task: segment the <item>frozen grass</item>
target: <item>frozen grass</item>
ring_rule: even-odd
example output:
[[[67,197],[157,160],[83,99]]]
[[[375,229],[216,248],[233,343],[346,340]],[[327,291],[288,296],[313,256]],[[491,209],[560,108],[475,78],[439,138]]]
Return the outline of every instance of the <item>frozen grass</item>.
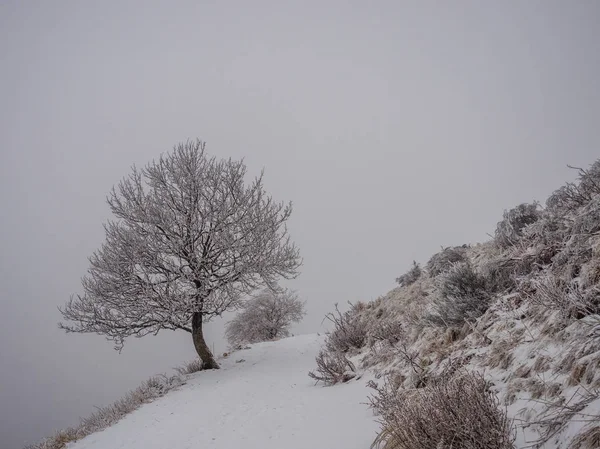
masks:
[[[150,378],[137,388],[129,392],[122,398],[110,405],[98,408],[96,412],[86,418],[82,418],[78,426],[61,430],[37,444],[28,447],[27,449],[64,449],[67,444],[81,439],[91,434],[105,429],[113,425],[141,406],[163,396],[168,392],[184,384],[184,374],[189,374],[197,366],[195,362],[191,362],[178,369],[179,375],[171,376],[161,375]]]

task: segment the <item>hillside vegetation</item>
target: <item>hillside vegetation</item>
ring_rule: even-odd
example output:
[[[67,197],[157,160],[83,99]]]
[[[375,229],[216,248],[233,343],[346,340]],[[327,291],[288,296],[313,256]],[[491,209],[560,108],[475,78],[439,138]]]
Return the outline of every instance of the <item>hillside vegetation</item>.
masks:
[[[522,204],[504,213],[492,239],[485,243],[444,248],[421,266],[415,262],[410,270],[397,278],[399,286],[374,302],[352,304],[349,310],[328,315],[334,326],[317,358],[317,368],[310,376],[327,384],[349,381],[364,369],[373,369],[377,375],[371,402],[380,419],[382,429],[374,445],[388,449],[443,448],[483,448],[534,447],[586,449],[600,448],[600,160],[587,169],[578,169],[578,181],[566,184],[551,194],[543,208],[540,204]]]

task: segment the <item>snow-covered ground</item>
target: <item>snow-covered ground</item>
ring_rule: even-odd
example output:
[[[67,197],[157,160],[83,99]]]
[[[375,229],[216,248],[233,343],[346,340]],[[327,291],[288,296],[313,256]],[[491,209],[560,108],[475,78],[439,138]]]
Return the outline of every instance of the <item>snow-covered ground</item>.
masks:
[[[365,385],[369,376],[344,384],[326,388],[316,384],[306,375],[315,365],[314,359],[324,338],[316,335],[290,337],[276,342],[256,344],[250,349],[238,351],[221,360],[222,370],[202,372],[192,375],[185,385],[150,404],[146,404],[111,427],[70,445],[68,449],[182,449],[195,448],[228,449],[242,447],[249,449],[288,449],[325,448],[364,449],[369,447],[375,438],[378,427],[372,412],[366,404],[370,390]]]

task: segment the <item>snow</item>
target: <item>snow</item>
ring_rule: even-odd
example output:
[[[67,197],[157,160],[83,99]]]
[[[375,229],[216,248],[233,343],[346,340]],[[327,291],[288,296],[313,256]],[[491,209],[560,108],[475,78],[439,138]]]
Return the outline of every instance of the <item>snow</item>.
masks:
[[[196,373],[180,388],[149,404],[143,406],[111,427],[69,445],[69,449],[182,449],[194,448],[229,449],[238,447],[268,449],[342,448],[347,449],[369,448],[375,437],[378,425],[372,412],[366,404],[370,391],[365,385],[370,376],[332,387],[317,385],[306,375],[315,365],[314,359],[325,337],[314,335],[292,337],[275,342],[255,344],[251,349],[238,351],[221,360],[222,370]]]

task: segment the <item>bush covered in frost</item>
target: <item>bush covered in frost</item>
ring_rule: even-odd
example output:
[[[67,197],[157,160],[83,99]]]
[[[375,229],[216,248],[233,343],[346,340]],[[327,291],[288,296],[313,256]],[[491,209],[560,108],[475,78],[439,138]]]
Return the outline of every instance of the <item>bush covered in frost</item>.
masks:
[[[351,349],[361,349],[366,343],[368,326],[366,320],[359,314],[364,310],[364,306],[362,303],[350,304],[350,309],[345,312],[341,312],[335,303],[335,312],[328,313],[324,319],[333,324],[333,329],[327,334],[324,346],[316,358],[317,370],[309,372],[310,377],[327,385],[332,385],[341,382],[346,382],[355,376],[355,370],[354,366],[347,357],[346,353]]]
[[[453,264],[450,270],[440,276],[437,296],[433,301],[433,310],[427,319],[431,324],[442,326],[462,326],[464,322],[474,320],[480,316],[487,310],[491,297],[487,289],[485,278],[474,271],[470,263],[466,262]]]
[[[416,282],[420,278],[422,271],[420,265],[415,261],[413,261],[413,265],[409,271],[402,275],[396,278],[396,282],[402,286],[408,286]]]
[[[467,245],[444,248],[439,252],[433,255],[426,264],[426,268],[430,276],[433,277],[437,276],[442,273],[447,271],[451,268],[453,264],[467,260],[466,252],[467,248]]]
[[[325,345],[326,349],[330,352],[339,352],[344,353],[353,348],[358,349],[362,348],[366,342],[368,328],[367,323],[359,314],[360,306],[351,305],[350,309],[345,312],[341,313],[336,303],[335,306],[335,312],[328,313],[324,318],[333,324],[333,330],[327,333]]]
[[[502,221],[498,222],[495,233],[495,242],[501,247],[505,248],[515,245],[523,235],[523,228],[534,223],[541,217],[541,212],[537,203],[530,204],[524,203],[504,213]]]
[[[377,393],[371,398],[371,405],[380,416],[381,430],[372,447],[388,449],[424,449],[447,448],[476,449],[513,449],[514,433],[512,423],[507,417],[505,411],[500,409],[496,394],[492,392],[482,375],[458,371],[454,375],[440,376],[430,381],[423,388],[413,389],[399,389],[387,382],[383,387],[371,384]]]
[[[600,160],[596,160],[587,170],[578,168],[578,178],[577,182],[570,182],[558,189],[550,196],[546,202],[546,206],[548,210],[557,215],[563,215],[587,204],[596,196],[600,195]]]
[[[265,289],[245,303],[243,310],[237,314],[235,318],[226,324],[226,337],[231,346],[235,347],[243,344],[267,341],[289,336],[289,329],[292,323],[298,322],[305,316],[304,304],[293,291],[285,290],[277,290]]]
[[[315,371],[310,371],[308,374],[311,378],[322,382],[326,385],[332,385],[349,381],[356,376],[356,370],[353,364],[343,353],[333,351],[321,350],[316,358],[317,367]]]

